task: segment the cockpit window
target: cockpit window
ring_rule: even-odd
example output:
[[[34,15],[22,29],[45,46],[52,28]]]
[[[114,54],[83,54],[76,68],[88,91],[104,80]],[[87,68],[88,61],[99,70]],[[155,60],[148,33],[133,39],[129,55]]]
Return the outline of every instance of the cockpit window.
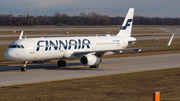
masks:
[[[22,46],[21,44],[21,48],[24,48],[23,44]]]
[[[13,45],[9,48],[16,48],[17,46],[18,45]]]
[[[21,46],[19,45],[17,45],[17,48],[21,48]]]
[[[24,46],[22,45],[11,45],[7,48],[24,48]]]

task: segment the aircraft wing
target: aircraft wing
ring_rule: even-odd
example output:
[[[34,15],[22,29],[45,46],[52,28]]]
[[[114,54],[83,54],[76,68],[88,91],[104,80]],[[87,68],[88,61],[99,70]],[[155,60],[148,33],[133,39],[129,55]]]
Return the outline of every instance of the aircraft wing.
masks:
[[[103,54],[107,52],[117,52],[129,50],[140,51],[143,49],[148,49],[161,48],[167,47],[171,45],[173,37],[174,37],[174,34],[173,34],[170,39],[167,45],[166,46],[156,47],[147,47],[133,48],[128,48],[122,49],[110,50],[106,50],[92,51],[75,51],[73,54],[76,56],[82,56],[82,55],[91,53],[94,54]]]

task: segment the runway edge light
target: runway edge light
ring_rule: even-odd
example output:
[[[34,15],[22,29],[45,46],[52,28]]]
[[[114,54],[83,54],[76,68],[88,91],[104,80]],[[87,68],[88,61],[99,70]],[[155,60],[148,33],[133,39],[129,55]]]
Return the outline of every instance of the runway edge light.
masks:
[[[153,101],[160,101],[160,92],[158,91],[156,92],[154,92],[153,95]]]

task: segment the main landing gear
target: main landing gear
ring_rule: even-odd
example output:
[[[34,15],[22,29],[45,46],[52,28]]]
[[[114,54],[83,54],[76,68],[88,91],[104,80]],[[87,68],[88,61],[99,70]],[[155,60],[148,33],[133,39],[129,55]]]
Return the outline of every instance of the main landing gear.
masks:
[[[27,68],[26,70],[26,66],[28,62],[29,61],[25,61],[22,68],[21,69],[22,72],[26,72]]]
[[[65,67],[66,65],[66,61],[65,61],[61,59],[57,62],[58,67],[59,66],[60,67]]]
[[[99,66],[99,64],[92,66],[89,67],[92,68],[98,68]]]

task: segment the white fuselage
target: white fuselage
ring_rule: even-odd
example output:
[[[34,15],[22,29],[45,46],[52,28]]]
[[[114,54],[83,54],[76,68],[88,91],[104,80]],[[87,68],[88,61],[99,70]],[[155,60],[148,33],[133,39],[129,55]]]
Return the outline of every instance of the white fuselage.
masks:
[[[61,37],[41,38],[29,38],[17,40],[13,42],[5,52],[5,57],[11,60],[16,61],[30,61],[49,60],[55,59],[72,58],[81,58],[78,56],[74,56],[73,53],[77,51],[80,52],[89,51],[93,51],[110,50],[123,49],[127,47],[128,45],[128,41],[136,40],[136,39],[132,37],[114,36],[96,36],[94,37]],[[105,54],[106,55],[109,53]]]

